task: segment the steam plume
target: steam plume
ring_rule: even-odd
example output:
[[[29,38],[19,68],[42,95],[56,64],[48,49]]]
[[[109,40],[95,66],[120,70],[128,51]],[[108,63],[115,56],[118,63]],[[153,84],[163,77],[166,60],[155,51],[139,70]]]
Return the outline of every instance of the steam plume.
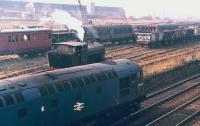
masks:
[[[67,25],[68,28],[71,29],[77,30],[79,39],[82,41],[83,41],[84,34],[84,30],[82,26],[82,22],[74,17],[73,17],[67,12],[60,10],[55,10],[51,15],[51,17],[55,23]]]

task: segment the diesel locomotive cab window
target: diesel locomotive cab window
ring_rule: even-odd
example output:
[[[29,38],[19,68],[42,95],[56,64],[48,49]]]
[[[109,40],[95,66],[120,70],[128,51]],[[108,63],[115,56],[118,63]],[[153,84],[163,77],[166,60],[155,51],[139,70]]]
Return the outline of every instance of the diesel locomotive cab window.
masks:
[[[139,79],[142,80],[143,76],[143,72],[139,72],[138,75]]]
[[[138,80],[137,79],[137,74],[132,74],[132,81]]]
[[[122,97],[126,96],[130,94],[129,85],[130,87],[130,78],[129,77],[125,77],[125,78],[120,79],[120,86],[119,84],[120,88],[120,97]]]
[[[143,75],[143,73],[142,72],[138,72],[138,73],[132,75],[132,81],[141,80]]]

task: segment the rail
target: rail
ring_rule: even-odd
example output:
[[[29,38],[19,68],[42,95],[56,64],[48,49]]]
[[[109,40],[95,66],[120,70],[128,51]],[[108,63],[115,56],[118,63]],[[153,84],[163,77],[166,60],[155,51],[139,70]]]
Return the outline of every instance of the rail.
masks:
[[[188,91],[189,91],[196,88],[198,86],[200,86],[200,82],[196,83],[194,83],[194,85],[187,88],[181,91],[179,91],[172,95],[153,104],[149,106],[139,110],[126,116],[120,120],[112,124],[114,125],[111,126],[119,126],[124,124],[128,122],[130,122],[136,118],[137,118],[147,112],[158,106],[163,105],[161,104],[168,102],[166,101],[172,100],[172,99],[185,93]],[[164,89],[148,95],[145,97],[149,99],[155,96],[159,96],[162,93],[170,90],[171,89],[188,82],[200,76],[200,74],[197,74],[189,78],[174,84],[174,85],[168,87]]]
[[[0,79],[4,79],[13,77],[25,74],[37,72],[41,72],[45,71],[50,70],[50,69],[47,64],[42,66],[41,66],[28,69],[20,71],[15,72],[7,75],[0,76]]]
[[[182,121],[177,124],[176,126],[183,126],[190,122],[191,121],[195,118],[199,116],[200,116],[200,111],[197,111]]]
[[[158,122],[159,121],[163,119],[171,114],[172,114],[183,108],[188,105],[189,105],[194,102],[200,99],[200,95],[197,96],[192,99],[188,101],[176,108],[169,112],[154,120],[146,125],[147,126],[151,126]]]

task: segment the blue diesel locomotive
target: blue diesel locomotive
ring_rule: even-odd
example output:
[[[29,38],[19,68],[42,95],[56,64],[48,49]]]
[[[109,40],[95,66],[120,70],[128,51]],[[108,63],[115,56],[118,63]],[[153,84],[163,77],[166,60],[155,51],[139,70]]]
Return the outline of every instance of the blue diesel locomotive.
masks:
[[[133,109],[141,98],[144,96],[143,85],[143,71],[141,67],[129,60],[125,59],[121,59],[113,61],[109,61],[102,63],[98,63],[87,65],[79,66],[52,71],[45,72],[33,75],[30,75],[2,80],[0,80],[0,118],[1,126],[66,126],[74,124],[81,125],[77,123],[85,124],[82,122],[87,122],[92,120],[97,122],[97,119],[103,119],[104,117],[111,116],[118,112],[123,110],[128,111]]]

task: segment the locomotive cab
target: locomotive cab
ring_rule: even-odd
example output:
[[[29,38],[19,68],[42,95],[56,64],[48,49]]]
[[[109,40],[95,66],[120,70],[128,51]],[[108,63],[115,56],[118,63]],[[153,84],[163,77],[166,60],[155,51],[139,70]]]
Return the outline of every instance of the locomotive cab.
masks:
[[[52,32],[51,36],[52,34],[52,43],[66,42],[69,41],[78,41],[79,39],[77,35],[77,32],[73,30],[71,30],[65,29],[67,30],[63,29],[53,29]]]
[[[48,52],[49,66],[55,68],[64,68],[88,63],[87,62],[87,52],[88,48],[87,43],[77,42],[64,42],[60,43],[56,43],[52,44],[52,50]]]
[[[144,96],[143,92],[144,93],[143,77],[143,71],[139,71],[136,73],[132,73],[131,80],[131,86],[133,91],[136,96]]]
[[[151,43],[150,42],[153,38],[152,39],[152,34],[150,33],[137,33],[137,43],[143,46],[149,44],[147,43]]]
[[[48,52],[48,54],[49,66],[53,68],[64,68],[81,65],[95,63],[103,61],[105,58],[105,49],[103,45],[99,43],[95,42],[86,43],[82,42],[63,42],[61,43],[56,43],[52,44],[52,50]]]
[[[123,68],[123,71],[121,70],[122,68],[116,68],[118,72],[119,82],[119,103],[127,103],[129,101],[134,101],[134,104],[136,103],[135,101],[140,101],[144,97],[144,93],[143,76],[143,72],[142,68],[135,63],[131,62],[133,61],[126,60],[126,62],[124,61],[120,61],[123,63],[127,63],[123,66],[125,66],[125,68]]]

